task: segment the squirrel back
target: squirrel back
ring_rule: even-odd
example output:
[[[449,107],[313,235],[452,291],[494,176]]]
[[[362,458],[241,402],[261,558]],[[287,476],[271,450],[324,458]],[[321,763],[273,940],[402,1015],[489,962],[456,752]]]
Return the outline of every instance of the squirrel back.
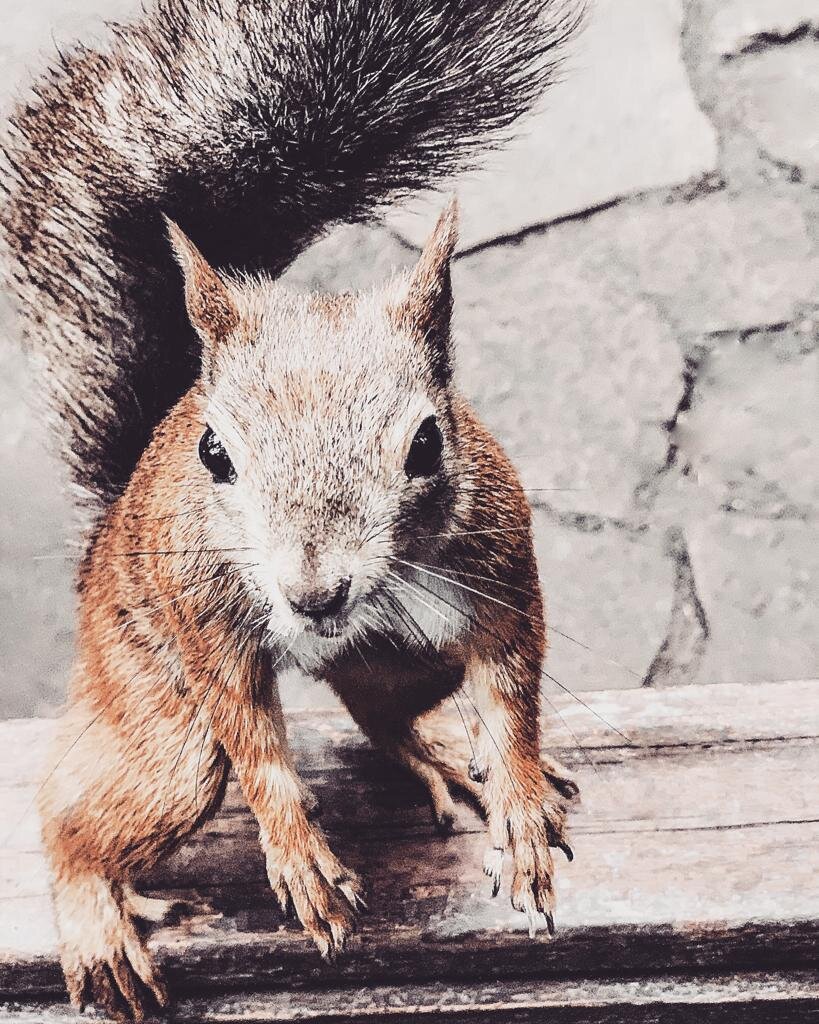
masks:
[[[113,26],[114,40],[104,53],[77,49],[35,87],[33,97],[14,112],[0,164],[5,195],[0,220],[29,351],[42,372],[45,401],[76,484],[97,517],[121,494],[157,425],[200,373],[200,343],[188,317],[161,216],[177,221],[213,265],[278,275],[330,223],[367,219],[387,200],[472,166],[480,150],[503,141],[513,121],[530,106],[557,73],[562,45],[579,21],[582,6],[575,0],[343,0],[161,0],[133,26]]]

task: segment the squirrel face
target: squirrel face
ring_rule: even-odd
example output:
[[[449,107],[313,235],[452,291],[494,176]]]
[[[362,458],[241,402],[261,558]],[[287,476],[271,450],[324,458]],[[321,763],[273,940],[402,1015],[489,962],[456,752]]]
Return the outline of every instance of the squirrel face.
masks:
[[[175,225],[169,225],[175,250],[184,271],[188,312],[203,344],[203,371],[198,393],[201,433],[197,451],[191,452],[190,471],[209,492],[214,544],[246,549],[257,602],[264,606],[272,641],[326,653],[368,629],[384,627],[390,607],[380,599],[404,560],[435,547],[455,508],[461,471],[455,419],[452,414],[448,349],[451,306],[449,265],[456,238],[456,209],[453,203],[444,213],[414,272],[374,292],[356,295],[299,296],[263,280],[228,281],[219,276]]]

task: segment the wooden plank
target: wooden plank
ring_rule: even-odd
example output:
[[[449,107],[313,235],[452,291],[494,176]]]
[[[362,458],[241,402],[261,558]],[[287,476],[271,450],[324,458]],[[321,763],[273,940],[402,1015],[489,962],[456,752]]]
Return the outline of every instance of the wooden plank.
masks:
[[[593,752],[601,747],[621,748],[627,745],[623,738],[606,725],[606,721],[626,734],[636,749],[652,752],[657,746],[700,745],[819,738],[819,682],[815,680],[752,684],[712,684],[661,689],[638,689],[584,692],[576,698],[562,692],[545,692],[543,723],[546,747],[582,762],[583,758],[576,750],[578,742]],[[45,720],[27,719],[0,722],[0,787],[30,784],[42,767],[44,741],[52,726]],[[349,746],[362,747],[360,735],[347,715],[335,708],[291,712],[288,716],[296,748],[307,759],[318,751],[332,757],[334,747],[340,752],[327,767],[341,763]],[[453,708],[448,716],[454,733],[463,732]]]
[[[755,687],[695,687],[642,693],[636,721],[629,725],[633,697],[626,692],[584,695],[627,730],[633,745],[611,742],[593,714],[564,705],[579,741],[595,753],[597,765],[577,757],[583,800],[572,821],[576,862],[560,866],[558,936],[553,942],[528,940],[521,920],[504,899],[491,900],[479,866],[485,840],[480,821],[464,808],[455,835],[445,840],[433,834],[420,792],[408,778],[386,766],[339,714],[296,715],[290,726],[299,761],[325,807],[324,823],[339,854],[371,882],[371,912],[345,958],[335,967],[324,966],[296,926],[281,919],[267,890],[254,824],[233,787],[219,816],[148,880],[153,890],[209,901],[212,913],[198,911],[180,927],[158,929],[151,941],[177,992],[241,988],[418,984],[430,979],[556,979],[613,972],[651,974],[672,970],[790,969],[815,962],[819,895],[815,884],[819,813],[815,782],[819,774],[819,710],[815,688],[802,682]],[[22,999],[61,991],[45,868],[30,807],[51,723],[27,722],[0,725],[0,800],[6,812],[0,835],[11,825],[0,852],[0,993]],[[462,726],[452,713],[453,742],[465,743]]]
[[[804,1024],[819,1017],[819,984],[810,972],[735,975],[722,978],[700,975],[645,979],[609,979],[597,981],[510,981],[461,985],[443,982],[406,986],[374,986],[313,991],[230,994],[202,1000],[182,1000],[174,1008],[174,1021],[208,1024],[316,1021],[360,1021],[389,1024],[421,1014],[426,1022],[479,1022],[483,1024],[539,1024],[546,1019],[552,1024],[614,1024],[621,1022],[717,1021],[722,1022],[790,1022]],[[89,1019],[66,1006],[40,1005],[0,1008],[0,1019],[21,1024],[78,1024]]]

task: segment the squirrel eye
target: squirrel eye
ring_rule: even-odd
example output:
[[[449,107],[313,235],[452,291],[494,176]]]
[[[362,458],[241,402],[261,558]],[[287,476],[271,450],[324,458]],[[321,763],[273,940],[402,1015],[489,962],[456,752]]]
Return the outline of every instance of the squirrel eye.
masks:
[[[405,464],[405,471],[408,478],[428,477],[434,474],[440,466],[443,444],[443,439],[435,417],[431,416],[422,422],[416,433],[411,445]]]
[[[218,439],[213,430],[208,426],[201,438],[199,444],[199,456],[203,464],[210,472],[215,482],[233,484],[237,477],[233,464],[222,442]]]

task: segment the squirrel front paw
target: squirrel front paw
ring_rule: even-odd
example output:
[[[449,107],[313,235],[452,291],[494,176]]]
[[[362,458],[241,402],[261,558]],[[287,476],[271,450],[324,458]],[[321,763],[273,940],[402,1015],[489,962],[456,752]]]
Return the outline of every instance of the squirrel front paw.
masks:
[[[294,852],[281,847],[269,847],[266,854],[268,878],[283,912],[288,913],[292,909],[316,945],[323,958],[331,962],[343,950],[349,935],[355,931],[357,912],[366,908],[363,884],[356,874],[343,866],[333,854],[319,832],[313,832],[303,850]]]
[[[60,934],[60,954],[69,995],[73,1004],[82,1011],[89,1004],[96,1004],[109,1016],[120,1021],[142,1021],[165,1008],[168,1002],[167,992],[128,910],[124,903],[120,887],[99,876],[85,876],[60,883],[55,887],[55,906]]]
[[[502,827],[491,828],[492,833],[508,836],[513,864],[511,901],[514,908],[528,916],[530,937],[534,937],[540,924],[544,921],[550,936],[555,934],[554,916],[555,898],[553,879],[555,870],[551,847],[560,848],[570,862],[574,855],[566,839],[566,807],[550,792],[530,809],[512,808],[503,817]],[[492,879],[492,895],[496,896],[500,890],[505,847],[498,846],[486,851],[483,867],[484,873]]]

